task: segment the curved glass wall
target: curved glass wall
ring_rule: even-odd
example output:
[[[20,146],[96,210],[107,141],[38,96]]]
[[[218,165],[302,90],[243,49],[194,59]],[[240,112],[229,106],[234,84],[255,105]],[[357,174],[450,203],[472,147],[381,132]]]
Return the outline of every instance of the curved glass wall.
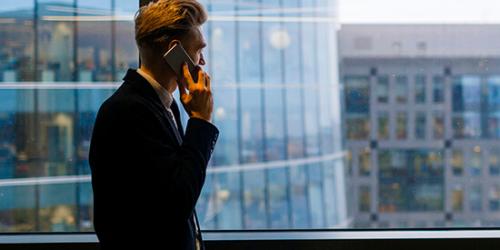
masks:
[[[334,1],[286,0],[236,0],[231,1],[203,1],[210,13],[210,21],[205,27],[205,35],[208,39],[208,66],[213,78],[216,102],[214,121],[222,131],[212,159],[212,164],[203,194],[198,204],[198,213],[204,229],[332,228],[346,222],[346,208],[340,133],[340,102],[338,97],[336,35],[335,17],[336,6]]]

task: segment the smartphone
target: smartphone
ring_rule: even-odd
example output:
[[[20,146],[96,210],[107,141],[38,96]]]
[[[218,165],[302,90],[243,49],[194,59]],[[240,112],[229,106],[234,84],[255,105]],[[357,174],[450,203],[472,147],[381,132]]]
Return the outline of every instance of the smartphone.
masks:
[[[163,57],[171,68],[176,74],[179,80],[183,77],[182,63],[186,62],[189,70],[194,82],[197,82],[198,75],[198,71],[196,66],[181,44],[176,44],[164,54]]]

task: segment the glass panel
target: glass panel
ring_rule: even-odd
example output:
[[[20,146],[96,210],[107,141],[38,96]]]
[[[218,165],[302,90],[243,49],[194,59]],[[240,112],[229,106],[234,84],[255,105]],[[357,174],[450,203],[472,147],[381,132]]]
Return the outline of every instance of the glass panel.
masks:
[[[408,122],[407,115],[408,114],[399,112],[398,114],[397,112],[396,123],[396,137],[398,140],[402,140],[407,138],[407,128]]]
[[[464,196],[464,192],[462,187],[460,186],[455,186],[452,191],[451,193],[452,203],[452,210],[456,212],[460,212],[463,210]]]
[[[472,176],[476,176],[476,177],[481,175],[482,163],[482,155],[480,146],[476,146],[471,150],[470,154],[471,153],[468,164],[469,174]]]
[[[378,115],[378,139],[382,140],[386,140],[389,139],[389,114],[386,112],[380,112]]]
[[[359,211],[362,212],[370,212],[371,200],[371,195],[370,186],[360,186],[359,189]]]
[[[471,211],[474,212],[478,212],[482,210],[482,194],[481,186],[479,185],[474,185],[470,187],[469,198],[469,206]]]
[[[489,174],[493,176],[497,176],[500,175],[500,148],[496,147],[492,147],[489,151]]]
[[[334,22],[305,21],[315,17],[329,18],[337,6],[330,1],[270,0],[261,1],[243,0],[239,1],[204,1],[209,11],[210,19],[205,27],[208,44],[208,67],[211,71],[215,97],[214,121],[221,132],[212,160],[214,173],[209,169],[204,190],[197,209],[203,229],[295,229],[334,227],[346,221],[346,199],[343,185],[344,169],[339,118],[341,114],[336,55]],[[368,102],[367,81],[359,91],[366,91],[365,96],[359,99]],[[366,119],[366,111],[354,110],[353,115]],[[236,166],[248,167],[253,170],[231,170]],[[357,136],[365,136],[366,132],[359,134],[356,130],[351,133]],[[369,128],[367,124],[359,132]],[[354,96],[355,103],[358,97]]]
[[[457,149],[452,151],[452,157],[451,161],[452,171],[453,175],[458,176],[462,175],[463,174],[464,164],[464,156],[462,151]]]
[[[487,42],[500,34],[491,24],[498,24],[500,20],[495,14],[486,14],[483,9],[496,9],[492,3],[467,0],[461,1],[461,11],[452,3],[426,1],[350,0],[341,2],[339,14],[342,20],[339,30],[340,77],[344,86],[343,93],[346,98],[343,121],[346,150],[352,151],[352,169],[359,171],[348,178],[348,187],[358,193],[350,197],[354,228],[477,227],[498,227],[498,199],[496,183],[500,172],[499,153],[500,123],[500,69],[495,54],[500,55],[500,50]],[[365,77],[365,92],[375,91],[363,102],[348,102],[347,96],[361,97],[347,85],[351,77]],[[377,211],[361,211],[364,197],[359,191],[363,185],[372,189],[371,206]],[[365,163],[359,159],[367,146],[372,154],[370,168],[370,178],[361,175]],[[354,131],[365,131],[361,136],[353,136]]]
[[[346,111],[349,113],[365,113],[369,112],[370,89],[369,84],[369,77],[363,76],[348,76],[343,80],[345,81],[346,103]]]
[[[408,88],[408,78],[405,76],[398,76],[396,77],[395,88],[395,95],[396,103],[403,104],[405,104],[408,100],[409,89]]]
[[[432,114],[434,116],[432,117],[433,121],[432,125],[433,131],[433,138],[436,139],[443,139],[445,134],[445,121],[444,114],[441,112],[437,112],[437,111]]]
[[[433,79],[433,102],[436,103],[443,103],[444,101],[445,96],[444,89],[444,77],[440,76],[434,76]]]
[[[371,172],[371,153],[369,148],[365,148],[362,152],[359,153],[359,163],[358,161],[359,167],[359,175],[362,176],[369,176]]]
[[[415,78],[415,103],[421,104],[426,102],[426,76],[424,75],[417,75]]]
[[[415,122],[415,139],[425,139],[426,135],[426,114],[422,112],[418,112],[416,113]]]
[[[500,73],[497,48],[490,41],[499,34],[495,27],[483,23],[497,23],[500,19],[476,8],[496,9],[492,4],[464,1],[467,16],[447,4],[439,5],[420,2],[391,3],[390,12],[380,1],[365,1],[364,9],[369,9],[371,14],[341,10],[336,0],[202,0],[210,15],[202,30],[207,42],[205,69],[212,75],[214,98],[213,122],[221,132],[208,169],[204,189],[196,207],[203,230],[271,229],[435,227],[472,227],[498,226],[500,188],[494,183],[500,172],[498,139],[500,135]],[[138,51],[135,44],[133,16],[137,10],[138,0],[17,0],[7,1],[0,7],[0,222],[0,232],[73,232],[92,231],[93,208],[88,163],[88,152],[95,115],[102,102],[115,91],[127,69],[138,67]],[[359,7],[352,1],[345,1],[345,8]],[[355,192],[350,197],[347,186]]]
[[[376,89],[377,101],[380,103],[387,103],[389,99],[389,77],[387,76],[381,76],[377,77],[377,84]]]
[[[492,211],[499,211],[500,209],[500,186],[498,185],[494,185],[490,188],[489,197],[489,210]]]
[[[88,162],[88,150],[95,116],[100,105],[118,86],[113,80],[121,78],[128,67],[136,67],[138,54],[133,36],[133,16],[139,3],[134,0],[121,1],[65,0],[53,1],[45,0],[29,1],[22,0],[5,3],[0,8],[0,135],[0,205],[1,232],[64,232],[93,231],[92,220],[93,209]],[[118,16],[120,21],[112,21]]]

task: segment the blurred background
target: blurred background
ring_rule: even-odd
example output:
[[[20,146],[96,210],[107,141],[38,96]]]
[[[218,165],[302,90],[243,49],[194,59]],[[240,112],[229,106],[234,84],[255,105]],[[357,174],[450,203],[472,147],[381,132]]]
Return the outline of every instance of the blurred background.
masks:
[[[500,4],[493,0],[403,0],[202,0],[210,15],[203,29],[208,46],[204,52],[207,62],[205,69],[212,75],[215,97],[214,120],[221,133],[210,163],[206,181],[197,209],[202,229],[298,229],[492,227],[500,225],[500,106],[500,19],[495,11]],[[133,19],[139,5],[139,0],[19,0],[0,5],[0,232],[92,232],[92,197],[88,161],[89,142],[96,113],[102,102],[118,88],[127,68],[138,68],[138,54],[135,43]],[[148,166],[137,166],[137,171],[144,171]]]

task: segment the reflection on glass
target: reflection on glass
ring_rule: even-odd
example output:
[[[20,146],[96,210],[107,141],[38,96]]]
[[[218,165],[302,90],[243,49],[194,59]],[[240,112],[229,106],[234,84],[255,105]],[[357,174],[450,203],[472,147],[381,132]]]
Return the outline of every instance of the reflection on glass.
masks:
[[[0,44],[2,48],[0,54],[0,183],[5,179],[14,179],[15,185],[0,187],[0,221],[4,222],[0,231],[6,232],[56,231],[61,232],[92,231],[92,208],[91,186],[89,180],[88,156],[89,141],[96,112],[103,100],[109,96],[117,86],[113,82],[115,74],[123,77],[124,71],[112,66],[119,61],[123,68],[136,67],[138,55],[135,43],[130,33],[133,29],[133,18],[115,23],[109,19],[115,14],[132,17],[138,5],[136,0],[118,1],[113,8],[111,0],[98,2],[87,0],[60,0],[56,1],[42,0],[32,1],[21,0],[6,2],[0,7]],[[25,182],[20,178],[38,178],[35,183]],[[119,51],[111,48],[125,48]]]

